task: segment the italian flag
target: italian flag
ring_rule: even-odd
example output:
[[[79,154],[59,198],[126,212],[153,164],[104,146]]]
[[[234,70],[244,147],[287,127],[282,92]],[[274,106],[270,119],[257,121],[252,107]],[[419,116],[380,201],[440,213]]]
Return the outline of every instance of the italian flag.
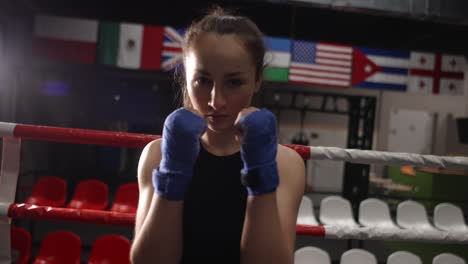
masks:
[[[286,82],[288,81],[290,60],[291,60],[291,42],[289,39],[279,38],[265,37],[264,40],[266,47],[267,51],[265,57],[266,67],[264,71],[264,80]]]
[[[101,22],[99,26],[99,34],[98,61],[103,64],[117,66],[122,68],[135,69],[158,70],[161,68],[161,53],[163,41],[164,28],[160,26],[150,26],[138,24],[127,23]]]
[[[57,60],[68,61],[83,63],[94,63],[96,58],[96,44],[97,38],[98,22],[93,20],[85,19],[69,18],[39,15],[35,17],[34,26],[34,33],[32,43],[32,47],[33,55]]]

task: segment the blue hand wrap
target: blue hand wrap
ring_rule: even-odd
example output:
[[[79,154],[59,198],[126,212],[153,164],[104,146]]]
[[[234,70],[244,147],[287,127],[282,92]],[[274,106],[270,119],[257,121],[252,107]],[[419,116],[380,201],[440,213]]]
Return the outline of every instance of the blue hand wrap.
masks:
[[[187,189],[192,177],[194,165],[200,150],[200,145],[199,140],[201,136],[205,131],[207,127],[206,121],[197,115],[183,108],[179,108],[168,116],[165,121],[163,131],[161,149],[162,157],[159,168],[153,170],[153,183],[155,191],[161,196],[169,200],[183,200]]]
[[[239,122],[242,134],[241,152],[241,156],[243,163],[243,167],[241,171],[241,180],[246,187],[249,194],[254,196],[274,192],[277,188],[279,184],[279,177],[276,160],[277,148],[277,125],[276,118],[273,113],[263,108],[262,110],[253,112],[241,118]]]

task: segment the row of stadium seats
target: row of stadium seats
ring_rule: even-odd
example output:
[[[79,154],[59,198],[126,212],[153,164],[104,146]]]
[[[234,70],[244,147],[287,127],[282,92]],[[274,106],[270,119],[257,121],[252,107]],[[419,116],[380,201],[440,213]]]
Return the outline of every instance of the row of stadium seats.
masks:
[[[37,255],[31,263],[37,264],[58,263],[82,263],[81,258],[81,241],[79,237],[72,232],[63,230],[48,233],[42,241]],[[129,256],[131,244],[129,240],[121,235],[113,234],[108,234],[97,238],[92,245],[90,254],[87,263],[90,264],[105,263],[120,264],[130,264]],[[11,226],[11,243],[13,253],[14,263],[23,264],[30,263],[31,253],[31,235],[25,230],[19,227]],[[296,250],[294,264],[331,264],[331,259],[328,253],[320,248],[309,246]],[[377,264],[377,259],[373,254],[365,250],[359,249],[351,249],[342,254],[340,260],[340,264]],[[422,264],[420,257],[412,253],[404,251],[399,251],[388,256],[386,264]],[[465,260],[451,253],[442,253],[433,258],[432,264],[466,264]]]
[[[77,185],[70,201],[66,204],[67,194],[67,184],[65,180],[59,177],[53,176],[43,176],[38,179],[33,188],[32,194],[25,200],[25,203],[41,206],[64,207],[78,209],[83,209],[106,210],[109,202],[109,188],[107,184],[97,179],[91,179],[80,181]],[[125,213],[136,213],[139,195],[137,182],[133,182],[120,185],[116,191],[115,197],[109,210]]]
[[[468,235],[468,227],[465,222],[462,210],[456,205],[449,203],[441,203],[436,206],[433,213],[433,223],[430,222],[425,208],[421,203],[411,200],[407,200],[398,204],[396,214],[396,225],[391,217],[388,204],[381,200],[373,198],[366,199],[360,203],[359,209],[358,222],[355,220],[350,202],[345,198],[338,196],[329,196],[322,200],[320,206],[319,220],[322,225],[329,225],[355,227],[375,227],[384,228],[388,230],[402,228],[406,229],[429,230],[453,232]],[[297,223],[305,225],[319,225],[314,213],[314,208],[312,200],[308,196],[303,196],[299,212]]]
[[[459,207],[449,203],[442,203],[437,205],[434,210],[434,224],[430,223],[426,210],[423,205],[415,201],[409,200],[400,203],[397,208],[396,225],[390,216],[390,210],[386,203],[378,199],[372,198],[360,202],[358,222],[354,218],[350,202],[341,196],[329,196],[321,201],[319,218],[320,224],[353,227],[379,227],[397,230],[401,228],[407,229],[428,230],[438,231],[434,227],[444,231],[461,233],[468,236],[468,227],[465,223],[462,211]],[[106,210],[108,205],[109,191],[108,185],[97,179],[84,180],[78,183],[70,201],[66,204],[67,190],[67,185],[64,179],[54,176],[43,176],[38,179],[33,189],[31,196],[26,199],[25,203],[42,206],[63,207],[81,209]],[[115,196],[109,210],[125,213],[135,213],[137,208],[139,195],[137,182],[121,184],[117,189]],[[314,213],[312,200],[308,196],[303,196],[298,216],[297,223],[305,225],[319,225]]]
[[[308,246],[296,250],[294,264],[331,264],[331,258],[327,252],[317,247]],[[376,257],[371,253],[362,249],[350,249],[342,254],[340,260],[340,264],[378,264]],[[388,256],[386,263],[389,264],[422,264],[422,261],[420,257],[412,253],[405,251],[397,251]],[[442,253],[433,258],[432,264],[466,264],[464,259],[456,255],[449,253]]]
[[[81,259],[81,241],[79,236],[72,232],[63,230],[48,233],[41,242],[38,254],[31,261],[31,235],[25,229],[11,225],[11,242],[13,263],[23,264],[30,263],[36,264],[61,263],[83,263]],[[104,263],[121,264],[130,264],[130,256],[129,258],[131,244],[129,240],[121,235],[113,234],[108,234],[97,238],[93,243],[91,249],[90,254],[86,263],[91,264],[100,264]]]

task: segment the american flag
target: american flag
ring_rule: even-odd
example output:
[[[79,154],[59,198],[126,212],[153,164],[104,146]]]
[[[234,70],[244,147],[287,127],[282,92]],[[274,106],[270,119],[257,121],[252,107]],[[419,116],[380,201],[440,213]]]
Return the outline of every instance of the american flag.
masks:
[[[352,71],[353,48],[349,46],[325,43],[301,41],[294,41],[292,58],[289,75],[289,82],[294,83],[308,84],[320,86],[341,87],[339,88],[349,87],[351,83]]]
[[[164,36],[162,54],[161,68],[167,71],[172,69],[182,63],[182,46],[183,40],[184,30],[179,29],[175,29],[171,27],[164,27]]]

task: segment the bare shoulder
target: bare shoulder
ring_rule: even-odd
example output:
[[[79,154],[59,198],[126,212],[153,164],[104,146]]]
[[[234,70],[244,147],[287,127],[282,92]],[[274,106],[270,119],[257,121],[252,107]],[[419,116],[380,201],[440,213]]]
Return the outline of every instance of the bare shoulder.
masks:
[[[161,139],[156,139],[147,144],[144,148],[140,156],[138,167],[138,181],[141,188],[148,185],[152,185],[152,172],[154,168],[158,167],[161,159]]]
[[[294,150],[285,146],[279,145],[277,153],[277,163],[280,181],[276,194],[281,224],[286,235],[289,247],[293,251],[295,243],[297,217],[300,204],[305,188],[305,168],[304,161],[300,155]]]
[[[304,161],[300,155],[294,150],[288,147],[282,145],[278,145],[277,159],[278,169],[280,173],[280,181],[289,185],[291,184],[297,188],[303,187],[305,183],[305,168]]]
[[[136,217],[135,228],[135,234],[138,234],[149,210],[154,194],[154,189],[152,181],[152,173],[155,168],[158,167],[161,159],[161,139],[156,139],[146,145],[141,154],[138,165],[138,179],[139,195],[139,199]]]
[[[291,158],[295,160],[296,162],[303,161],[302,157],[293,149],[289,147],[279,144],[278,147],[278,157],[276,158],[282,158],[280,159],[287,158]]]

